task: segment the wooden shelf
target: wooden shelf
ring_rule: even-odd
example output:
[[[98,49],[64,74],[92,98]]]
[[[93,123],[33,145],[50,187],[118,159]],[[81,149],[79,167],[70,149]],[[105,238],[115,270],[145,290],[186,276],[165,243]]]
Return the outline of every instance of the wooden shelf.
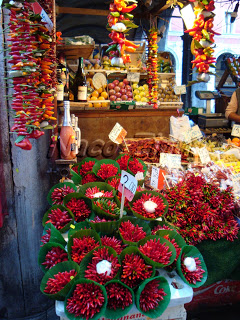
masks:
[[[65,165],[77,163],[77,158],[71,160],[57,159],[56,158],[55,163],[59,165]]]
[[[64,53],[67,59],[78,59],[79,57],[83,57],[84,59],[88,59],[91,55],[94,49],[95,45],[94,44],[92,45],[58,45],[57,47],[57,51],[62,52],[60,51],[64,51]]]

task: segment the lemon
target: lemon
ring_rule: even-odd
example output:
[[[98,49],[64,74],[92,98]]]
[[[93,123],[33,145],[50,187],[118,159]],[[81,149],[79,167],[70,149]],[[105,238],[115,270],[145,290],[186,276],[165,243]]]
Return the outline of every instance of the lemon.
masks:
[[[136,95],[135,98],[135,99],[137,102],[141,101],[141,96],[140,95]]]
[[[141,102],[148,102],[148,99],[146,97],[142,97],[141,100]]]
[[[133,91],[134,95],[138,95],[140,93],[138,89],[136,89]]]
[[[133,83],[132,87],[133,89],[137,89],[138,88],[138,84],[137,83]]]
[[[141,85],[138,89],[140,90],[138,91],[144,91],[144,87],[142,86]]]
[[[140,97],[145,97],[146,95],[147,94],[143,91],[142,91],[139,93]]]
[[[142,86],[147,90],[148,90],[148,86],[149,85],[145,84]]]

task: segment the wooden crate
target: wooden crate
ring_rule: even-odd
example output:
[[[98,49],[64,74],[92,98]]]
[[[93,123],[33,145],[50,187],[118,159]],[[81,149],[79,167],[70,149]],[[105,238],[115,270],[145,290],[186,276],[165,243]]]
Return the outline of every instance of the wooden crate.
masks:
[[[78,57],[82,57],[85,59],[89,59],[95,47],[94,43],[93,45],[58,45],[57,47],[57,51],[60,52],[64,52],[66,58],[72,60],[80,58]]]

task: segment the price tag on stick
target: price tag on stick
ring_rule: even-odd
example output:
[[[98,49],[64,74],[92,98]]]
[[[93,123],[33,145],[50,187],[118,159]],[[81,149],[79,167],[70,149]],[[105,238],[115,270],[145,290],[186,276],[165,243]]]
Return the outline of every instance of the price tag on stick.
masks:
[[[154,166],[152,166],[152,168],[150,184],[153,188],[157,189],[162,190],[164,186],[164,180],[165,170],[163,170]]]
[[[127,131],[118,123],[117,122],[109,134],[109,139],[115,143],[120,144],[123,142],[125,137],[126,137],[127,133]]]
[[[204,148],[198,148],[198,153],[202,164],[206,164],[210,162],[211,161],[208,150],[207,151],[206,147],[202,147]]]
[[[240,125],[234,124],[232,128],[232,130],[231,135],[236,137],[240,137]]]
[[[178,154],[160,153],[160,165],[165,166],[169,168],[181,168],[181,156],[182,155]]]

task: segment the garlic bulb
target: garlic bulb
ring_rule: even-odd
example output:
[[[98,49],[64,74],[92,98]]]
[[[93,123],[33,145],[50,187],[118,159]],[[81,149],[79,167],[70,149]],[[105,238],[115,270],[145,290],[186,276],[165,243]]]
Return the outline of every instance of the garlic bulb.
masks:
[[[101,192],[96,193],[94,194],[94,198],[99,198],[103,196],[103,193]]]
[[[205,73],[199,73],[197,77],[197,81],[198,80],[205,82],[207,82],[211,79],[210,78],[209,74]]]
[[[112,66],[116,66],[119,67],[124,66],[124,63],[122,58],[118,57],[113,57],[111,60],[111,64]]]
[[[196,271],[197,268],[196,265],[195,259],[191,257],[186,257],[183,262],[187,269],[191,272]]]
[[[154,213],[156,208],[157,208],[157,204],[154,202],[150,200],[149,200],[145,202],[144,202],[143,206],[145,210],[149,213]]]
[[[109,261],[105,260],[103,260],[98,263],[97,262],[96,269],[97,273],[99,274],[103,274],[107,272],[108,277],[111,273],[112,267],[111,269],[112,265]]]
[[[116,23],[116,24],[112,26],[112,28],[113,30],[118,32],[122,32],[126,31],[127,28],[126,27],[123,23]]]

